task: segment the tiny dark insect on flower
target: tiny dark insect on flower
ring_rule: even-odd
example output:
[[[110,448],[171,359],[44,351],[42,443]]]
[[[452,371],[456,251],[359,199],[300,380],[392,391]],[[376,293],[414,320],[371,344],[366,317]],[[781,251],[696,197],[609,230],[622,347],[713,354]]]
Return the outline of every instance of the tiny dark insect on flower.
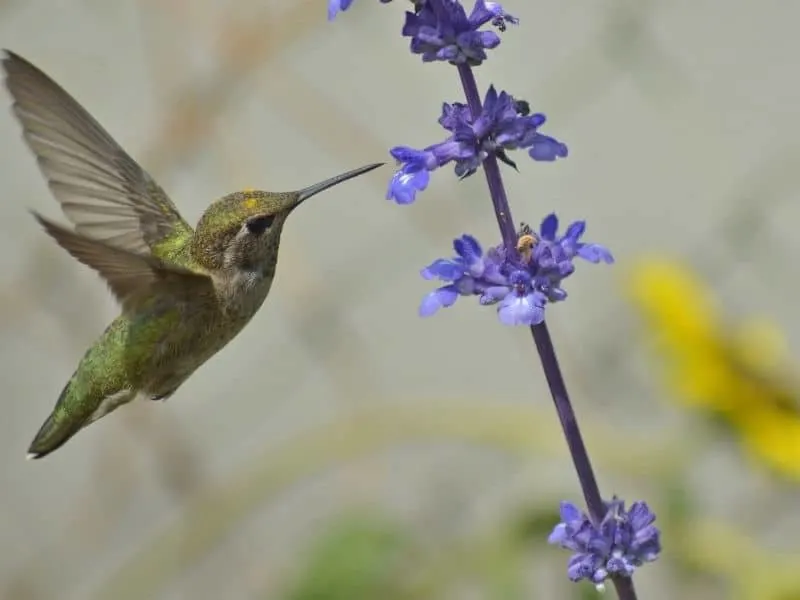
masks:
[[[527,101],[514,99],[514,107],[517,113],[521,116],[527,116],[531,113],[530,105]]]

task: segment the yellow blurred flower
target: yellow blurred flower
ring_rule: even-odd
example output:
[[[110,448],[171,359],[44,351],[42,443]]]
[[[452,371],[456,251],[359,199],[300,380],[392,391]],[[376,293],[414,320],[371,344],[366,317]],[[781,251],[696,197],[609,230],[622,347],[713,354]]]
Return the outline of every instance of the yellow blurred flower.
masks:
[[[678,398],[688,405],[723,418],[739,435],[744,445],[754,458],[789,477],[800,479],[800,387],[786,375],[787,349],[782,333],[770,322],[760,319],[751,319],[734,325],[723,322],[713,294],[690,268],[675,261],[653,258],[640,261],[630,272],[628,283],[629,296],[643,318],[646,329],[657,351],[666,381]]]

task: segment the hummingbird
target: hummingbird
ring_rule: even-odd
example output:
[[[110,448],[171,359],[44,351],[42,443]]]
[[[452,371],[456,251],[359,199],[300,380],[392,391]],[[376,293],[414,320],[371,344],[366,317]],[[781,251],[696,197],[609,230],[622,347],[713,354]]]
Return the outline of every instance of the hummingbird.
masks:
[[[37,223],[70,255],[100,274],[120,306],[120,312],[84,355],[31,444],[27,458],[39,459],[58,449],[82,429],[134,399],[167,400],[199,367],[228,344],[250,321],[268,296],[275,274],[282,229],[288,216],[307,199],[343,182],[380,167],[383,163],[369,164],[292,192],[242,191],[231,193],[211,203],[193,230],[162,188],[73,97],[36,66],[7,49],[2,60],[6,86],[13,99],[12,110],[22,126],[23,136],[61,209],[75,228],[63,226],[32,210]]]

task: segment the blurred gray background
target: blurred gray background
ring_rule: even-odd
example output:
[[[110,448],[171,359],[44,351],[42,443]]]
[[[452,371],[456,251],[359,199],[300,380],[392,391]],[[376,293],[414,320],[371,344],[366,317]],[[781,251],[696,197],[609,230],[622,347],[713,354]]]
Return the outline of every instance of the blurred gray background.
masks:
[[[14,600],[95,599],[334,598],[332,582],[304,592],[303,581],[368,571],[358,559],[324,576],[311,571],[318,542],[339,522],[367,557],[384,556],[383,526],[409,542],[380,563],[377,586],[342,598],[566,598],[589,589],[564,582],[565,551],[541,546],[559,499],[582,500],[528,331],[501,327],[491,311],[466,300],[427,321],[416,317],[417,303],[430,287],[417,272],[432,259],[449,254],[451,238],[469,231],[489,245],[499,238],[481,173],[461,183],[443,169],[413,206],[399,207],[383,199],[391,165],[315,199],[291,218],[284,232],[278,276],[265,307],[237,339],[196,373],[169,402],[132,404],[85,431],[43,462],[25,462],[25,450],[84,351],[118,310],[99,279],[60,250],[32,221],[29,207],[63,220],[7,107],[0,115],[0,216],[0,301],[2,408],[0,434],[0,597]],[[567,284],[571,300],[550,310],[548,319],[604,493],[648,500],[659,512],[691,504],[688,520],[666,529],[664,561],[642,570],[637,582],[641,598],[800,598],[797,489],[753,468],[726,436],[716,437],[672,401],[654,377],[621,285],[627,263],[646,252],[665,252],[688,260],[707,275],[730,313],[768,313],[797,344],[796,230],[800,123],[798,69],[800,4],[788,2],[506,0],[504,6],[522,20],[477,72],[479,85],[502,87],[548,115],[545,131],[570,145],[570,158],[551,165],[519,160],[520,173],[504,170],[515,218],[535,223],[553,209],[566,221],[587,218],[589,240],[607,244],[619,259],[616,267],[583,266]],[[456,72],[445,64],[421,65],[399,33],[406,4],[360,0],[329,24],[323,0],[59,0],[0,0],[0,44],[33,61],[71,92],[166,189],[192,224],[211,200],[240,188],[290,190],[386,156],[391,145],[425,146],[442,138],[437,122],[442,101],[462,100]],[[519,516],[546,516],[514,551],[495,541]],[[761,594],[759,584],[791,579],[784,596]],[[333,541],[332,557],[348,551],[346,542]]]

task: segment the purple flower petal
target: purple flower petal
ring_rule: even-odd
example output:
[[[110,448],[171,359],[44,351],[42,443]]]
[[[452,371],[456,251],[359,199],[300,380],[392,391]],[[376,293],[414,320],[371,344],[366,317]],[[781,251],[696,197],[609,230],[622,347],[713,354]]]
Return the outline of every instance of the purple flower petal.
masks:
[[[604,262],[608,264],[612,264],[614,259],[610,251],[603,246],[596,244],[584,244],[579,249],[577,255],[591,263],[597,263]]]
[[[441,308],[446,308],[452,306],[456,301],[459,295],[454,286],[450,285],[439,288],[431,292],[424,297],[419,308],[419,316],[426,317],[433,315]]]
[[[564,235],[564,239],[575,243],[579,241],[585,231],[586,227],[585,221],[575,221],[569,225]]]
[[[556,302],[565,301],[568,296],[567,292],[561,288],[555,287],[550,286],[547,290],[545,295],[547,296],[549,302],[553,303]]]
[[[544,320],[544,303],[542,294],[534,292],[525,295],[521,295],[516,292],[511,292],[501,301],[498,307],[498,315],[501,322],[507,325],[527,325],[527,326],[539,324]]]
[[[438,259],[421,271],[422,277],[429,280],[434,279],[439,279],[445,281],[454,281],[464,274],[464,266],[462,263],[446,259]]]
[[[560,510],[559,510],[562,521],[567,522],[584,520],[585,516],[579,508],[573,503],[566,501],[562,501],[560,504]]]
[[[351,5],[353,0],[328,0],[328,20],[330,21],[334,19],[339,11],[346,11]]]
[[[528,154],[534,161],[550,162],[554,161],[558,158],[566,158],[568,155],[568,149],[566,145],[552,137],[537,133],[532,139]]]
[[[487,305],[494,304],[504,299],[511,291],[508,286],[498,285],[500,286],[490,286],[485,289],[479,300],[482,305]]]
[[[405,146],[397,146],[390,149],[390,154],[398,161],[404,164],[404,169],[408,172],[412,172],[424,169],[427,170],[433,170],[439,166],[435,156],[429,149],[419,150]]]
[[[452,138],[433,146],[431,152],[438,165],[442,166],[452,161],[469,160],[474,154],[471,148]]]
[[[454,131],[459,126],[470,122],[471,116],[469,108],[465,105],[461,103],[452,103],[454,104],[443,103],[442,114],[438,121],[441,126],[449,131]]]
[[[559,222],[555,213],[552,213],[543,219],[540,226],[540,236],[542,240],[551,241],[555,241],[557,231]]]
[[[597,568],[597,560],[592,554],[586,553],[577,553],[571,557],[568,564],[567,573],[570,580],[576,582],[591,577]]]
[[[661,550],[660,537],[660,531],[654,526],[650,526],[636,533],[634,540],[631,546],[632,553],[636,556],[643,562],[651,562],[656,560]]]
[[[566,542],[570,539],[570,534],[567,525],[564,523],[558,523],[554,528],[550,535],[548,537],[548,543],[556,545],[560,545]]]
[[[413,172],[407,172],[403,167],[395,173],[390,181],[386,196],[386,199],[394,200],[398,204],[404,205],[412,203],[415,199],[417,192],[424,190],[427,186],[430,179],[430,175],[428,171],[424,170]]]
[[[629,509],[628,514],[631,524],[634,529],[643,529],[653,523],[656,517],[650,510],[648,505],[644,502],[639,501],[633,503]]]
[[[454,240],[454,248],[457,254],[462,258],[468,266],[473,264],[480,260],[483,254],[482,248],[476,238],[466,234],[461,237]]]

